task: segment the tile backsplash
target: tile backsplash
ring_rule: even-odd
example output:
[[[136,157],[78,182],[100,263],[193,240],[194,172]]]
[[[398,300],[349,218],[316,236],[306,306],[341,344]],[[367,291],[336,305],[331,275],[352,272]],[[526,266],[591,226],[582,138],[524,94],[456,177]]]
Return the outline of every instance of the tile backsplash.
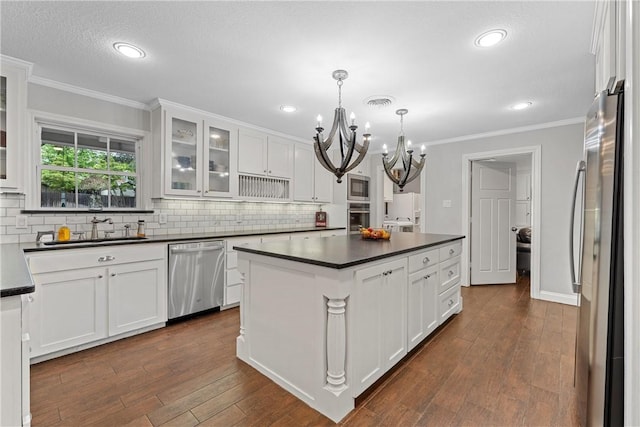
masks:
[[[98,225],[99,234],[101,238],[104,231],[114,231],[113,237],[123,236],[125,224],[131,224],[131,231],[135,233],[138,219],[145,220],[145,230],[147,235],[157,235],[256,230],[262,229],[295,228],[313,227],[315,223],[315,216],[318,206],[309,204],[215,201],[171,200],[159,199],[153,201],[153,214],[99,213],[64,213],[20,214],[24,206],[24,195],[0,194],[0,243],[34,242],[38,231],[55,231],[65,223],[73,231],[85,231],[88,238],[91,228],[91,219],[96,216],[100,219],[111,218],[113,224],[102,223]],[[26,219],[26,228],[17,228],[16,219],[17,215],[24,215]],[[160,215],[166,216],[166,223],[160,224]]]

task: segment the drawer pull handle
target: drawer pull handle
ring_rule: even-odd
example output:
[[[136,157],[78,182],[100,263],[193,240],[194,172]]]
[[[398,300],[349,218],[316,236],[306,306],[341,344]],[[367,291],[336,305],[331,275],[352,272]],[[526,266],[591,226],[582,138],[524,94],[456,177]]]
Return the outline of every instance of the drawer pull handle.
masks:
[[[116,273],[111,273],[111,277],[115,277],[116,275]]]
[[[34,301],[33,297],[30,295],[27,297],[28,302],[30,302],[30,303]]]
[[[450,299],[448,305],[450,308],[454,303],[453,299]]]
[[[98,279],[102,279],[103,277],[103,275],[98,275],[98,277],[97,275]]]
[[[430,260],[428,257],[426,257],[423,259],[423,263],[425,263],[425,264],[431,261]]]
[[[448,274],[450,278],[452,275],[454,275],[454,272],[450,270],[449,270]]]
[[[454,249],[450,249],[449,251],[449,255],[450,253],[451,255],[455,253],[455,250]]]
[[[428,274],[424,276],[424,279],[429,279],[432,275],[433,274]]]
[[[115,260],[115,257],[113,256],[102,256],[98,258],[98,262],[102,262],[111,261]]]

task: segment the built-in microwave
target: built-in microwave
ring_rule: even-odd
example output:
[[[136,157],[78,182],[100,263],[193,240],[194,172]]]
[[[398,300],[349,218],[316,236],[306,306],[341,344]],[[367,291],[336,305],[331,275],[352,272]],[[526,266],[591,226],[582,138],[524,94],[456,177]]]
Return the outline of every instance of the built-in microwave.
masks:
[[[370,201],[370,181],[369,177],[355,174],[347,174],[347,200],[352,201]]]

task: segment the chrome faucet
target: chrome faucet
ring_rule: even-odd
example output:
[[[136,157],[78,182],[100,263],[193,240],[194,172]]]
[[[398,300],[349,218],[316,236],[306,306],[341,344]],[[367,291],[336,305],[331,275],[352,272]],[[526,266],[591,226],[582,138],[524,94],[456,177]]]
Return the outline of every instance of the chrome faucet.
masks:
[[[94,216],[92,220],[91,219],[92,227],[90,240],[94,240],[98,239],[98,231],[97,227],[98,223],[103,223],[107,222],[109,224],[113,224],[111,218],[106,218],[102,220],[99,220]]]

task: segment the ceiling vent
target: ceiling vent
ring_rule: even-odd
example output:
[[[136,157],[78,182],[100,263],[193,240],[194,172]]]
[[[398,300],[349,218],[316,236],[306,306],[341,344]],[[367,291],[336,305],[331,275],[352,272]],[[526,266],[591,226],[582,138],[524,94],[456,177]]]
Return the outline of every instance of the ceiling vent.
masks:
[[[363,103],[371,107],[376,108],[382,108],[387,107],[391,105],[395,102],[395,98],[391,96],[385,95],[374,95],[364,99]]]

